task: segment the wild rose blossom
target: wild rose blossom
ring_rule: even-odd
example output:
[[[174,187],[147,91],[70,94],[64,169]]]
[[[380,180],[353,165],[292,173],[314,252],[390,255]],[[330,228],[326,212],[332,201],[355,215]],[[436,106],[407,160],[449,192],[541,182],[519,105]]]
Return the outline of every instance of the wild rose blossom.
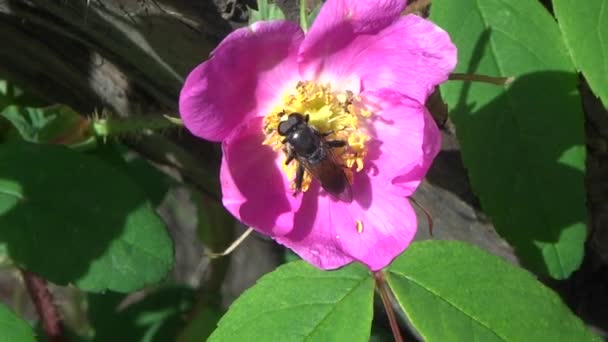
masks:
[[[327,0],[309,31],[305,35],[297,24],[287,21],[260,22],[233,32],[224,39],[209,59],[195,68],[187,78],[180,95],[180,113],[187,128],[197,137],[222,143],[221,185],[224,206],[239,220],[288,247],[305,260],[323,269],[333,269],[354,261],[362,262],[374,271],[386,266],[409,245],[417,229],[416,216],[408,200],[418,186],[440,148],[440,134],[424,104],[436,85],[446,80],[456,65],[456,50],[447,33],[429,21],[414,15],[400,16],[406,5],[404,0]],[[348,141],[347,147],[333,150],[351,184],[353,199],[349,204],[328,194],[308,172],[304,178],[303,193],[293,196],[296,160],[287,165],[285,147],[277,130],[279,123],[292,113],[309,114],[311,125],[321,133],[330,133],[327,139]]]

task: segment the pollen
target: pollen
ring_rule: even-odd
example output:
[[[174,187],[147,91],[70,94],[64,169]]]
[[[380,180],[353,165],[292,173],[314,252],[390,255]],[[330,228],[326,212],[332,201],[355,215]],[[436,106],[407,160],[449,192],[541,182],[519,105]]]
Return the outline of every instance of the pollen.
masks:
[[[359,234],[362,234],[364,229],[363,222],[360,220],[356,220],[356,229]]]
[[[283,142],[284,137],[278,134],[278,127],[281,121],[286,120],[290,113],[298,113],[309,116],[308,124],[312,126],[329,141],[334,140],[345,141],[347,146],[331,149],[334,155],[338,161],[342,163],[346,177],[352,185],[354,172],[360,172],[364,167],[364,161],[367,155],[367,148],[366,144],[370,139],[366,129],[368,119],[374,114],[365,108],[360,97],[356,96],[350,91],[333,91],[330,85],[307,81],[299,82],[295,88],[284,96],[281,103],[264,117],[263,130],[265,137],[263,144],[271,147],[276,151],[282,153],[284,162],[287,157],[287,150]],[[292,189],[295,189],[295,178],[298,164],[297,158],[287,165],[283,162],[283,171],[292,182]],[[307,191],[313,178],[309,173],[305,172],[302,184],[302,191]]]

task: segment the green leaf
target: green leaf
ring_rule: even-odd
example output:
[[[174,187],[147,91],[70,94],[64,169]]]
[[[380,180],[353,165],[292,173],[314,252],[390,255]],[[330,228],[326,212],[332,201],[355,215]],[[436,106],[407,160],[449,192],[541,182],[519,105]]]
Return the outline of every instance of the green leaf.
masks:
[[[449,106],[451,118],[455,124],[464,162],[468,170],[473,190],[479,196],[483,209],[489,214],[498,232],[512,244],[523,263],[532,270],[560,279],[568,277],[581,264],[586,233],[586,218],[584,176],[585,164],[584,123],[580,97],[577,91],[577,77],[555,21],[536,0],[466,0],[460,1],[438,0],[433,2],[432,19],[450,33],[458,49],[459,61],[456,71],[506,77],[516,76],[515,83],[505,87],[481,83],[448,82],[440,87],[443,97]]]
[[[107,163],[120,170],[125,172],[131,179],[135,183],[143,190],[153,206],[159,206],[167,195],[171,187],[177,182],[153,166],[150,162],[121,144],[114,142],[109,142],[98,146],[93,150],[89,151],[89,154],[96,156],[102,159]]]
[[[94,157],[82,154],[61,146],[23,143],[0,145],[0,242],[6,243],[10,257],[21,267],[32,271],[53,282],[61,285],[72,283],[85,290],[98,291],[106,289],[128,292],[162,280],[173,264],[173,251],[172,242],[161,219],[157,216],[143,192],[125,174]]]
[[[6,107],[14,103],[18,97],[22,94],[21,90],[5,80],[0,80],[0,112]]]
[[[0,342],[23,342],[36,341],[32,328],[27,322],[18,317],[7,307],[4,304],[0,303]]]
[[[271,3],[269,5],[268,0],[258,0],[257,3],[258,10],[251,9],[249,17],[249,25],[259,21],[277,20],[281,20],[285,19],[285,16],[281,9],[275,4]]]
[[[20,134],[22,139],[30,142],[64,144],[71,144],[84,141],[87,137],[89,122],[87,119],[81,116],[69,107],[64,105],[56,105],[40,108],[23,107],[14,105],[6,108],[0,113],[0,115],[10,121]]]
[[[309,1],[305,0],[299,0],[299,19],[300,25],[303,31],[307,32],[312,25],[322,6],[323,2],[317,3],[309,12],[308,5]]]
[[[0,112],[6,107],[11,105],[28,106],[43,106],[44,102],[36,98],[30,94],[26,93],[20,88],[13,83],[6,80],[0,79]]]
[[[573,314],[557,295],[538,281],[529,273],[471,245],[454,241],[427,241],[412,244],[407,251],[390,265],[386,274],[388,282],[400,305],[414,326],[427,341],[599,341],[599,338],[590,333],[580,319]]]
[[[360,265],[351,265],[336,271],[322,271],[302,261],[297,261],[280,267],[273,272],[265,276],[253,287],[238,298],[221,320],[217,329],[210,337],[210,341],[354,341],[368,341],[370,336],[374,287],[374,281],[367,269]]]
[[[601,99],[605,107],[608,109],[608,0],[587,0],[583,1],[569,0],[553,0],[553,7],[567,46],[577,68],[583,73],[591,88]]]
[[[323,2],[321,2],[317,4],[308,15],[307,18],[307,25],[309,28],[312,27],[313,24],[321,9],[323,5]]]
[[[98,294],[88,294],[88,310],[90,323],[95,332],[94,341],[139,341],[143,342],[162,341],[175,341],[180,332],[186,325],[186,319],[194,301],[195,295],[194,290],[184,287],[170,287],[146,293],[144,298],[131,304],[124,308],[124,303],[126,296],[114,293]],[[201,337],[200,341],[205,341]]]

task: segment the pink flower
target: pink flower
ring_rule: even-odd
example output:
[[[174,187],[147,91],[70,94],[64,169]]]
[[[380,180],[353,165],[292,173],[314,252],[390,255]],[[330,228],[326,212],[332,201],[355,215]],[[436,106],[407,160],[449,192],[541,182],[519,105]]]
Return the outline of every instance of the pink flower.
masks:
[[[327,0],[308,34],[304,34],[297,24],[287,21],[262,22],[231,32],[215,50],[210,58],[195,68],[188,77],[180,95],[180,112],[186,126],[195,136],[222,143],[221,185],[224,206],[239,220],[290,248],[305,260],[321,268],[333,269],[354,261],[362,262],[374,271],[385,267],[410,244],[417,230],[416,216],[408,200],[418,186],[440,148],[440,133],[424,105],[427,98],[438,84],[446,80],[456,64],[456,50],[447,33],[429,21],[414,15],[400,16],[405,6],[404,0]],[[331,149],[351,187],[352,202],[341,200],[324,190],[317,179],[306,173],[302,193],[294,196],[294,175],[299,163],[295,160],[285,166],[287,146],[277,128],[292,112],[310,116],[309,124],[321,134],[329,134],[324,140],[346,140],[347,147]]]

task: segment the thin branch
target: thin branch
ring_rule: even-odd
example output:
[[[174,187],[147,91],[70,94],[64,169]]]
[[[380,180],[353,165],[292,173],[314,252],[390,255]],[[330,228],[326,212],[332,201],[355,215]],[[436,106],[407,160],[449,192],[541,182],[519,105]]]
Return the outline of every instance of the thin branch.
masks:
[[[23,279],[43,325],[43,329],[47,337],[47,341],[52,342],[60,342],[65,340],[63,332],[62,324],[51,294],[48,289],[46,280],[33,273],[25,270],[21,270]]]
[[[253,231],[254,229],[250,227],[238,238],[228,247],[223,251],[221,252],[209,252],[205,253],[207,257],[211,258],[209,259],[214,259],[228,255],[236,249]]]
[[[376,287],[380,295],[388,317],[392,333],[394,338],[396,342],[403,342],[404,340],[399,328],[396,317],[390,298],[389,290],[385,280],[384,274],[381,270],[380,271],[374,272],[374,276],[376,284]]]
[[[514,81],[515,77],[497,77],[485,75],[473,74],[455,73],[451,73],[448,79],[451,80],[470,81],[486,83],[503,86],[504,85],[509,85]]]
[[[434,226],[432,217],[428,210],[418,203],[418,202],[415,198],[411,197],[408,199],[417,206],[423,211],[427,218],[428,226],[430,228],[428,228],[430,236],[433,236],[433,226]]]

